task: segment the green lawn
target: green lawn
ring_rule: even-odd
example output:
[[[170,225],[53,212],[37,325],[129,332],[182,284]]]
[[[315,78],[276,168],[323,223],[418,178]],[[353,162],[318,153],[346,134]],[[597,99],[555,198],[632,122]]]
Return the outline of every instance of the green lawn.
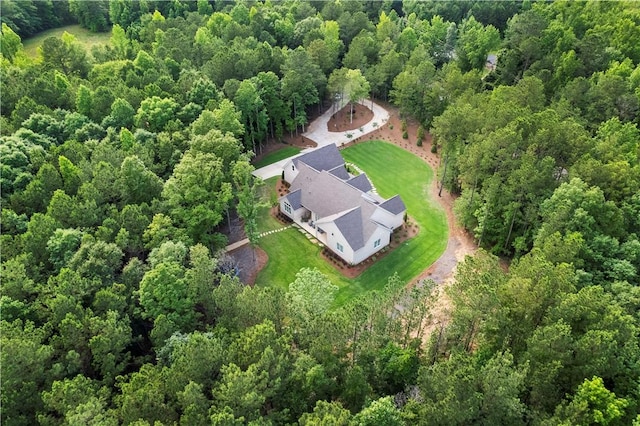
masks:
[[[275,186],[279,178],[280,177],[272,177],[274,178],[267,179],[264,184],[260,189],[261,192],[260,197],[262,202],[263,202],[269,205],[261,209],[258,215],[257,226],[259,234],[260,233],[281,228],[284,226],[269,214],[269,208],[277,202],[278,196],[276,193]]]
[[[270,153],[266,155],[259,161],[254,164],[254,167],[257,169],[261,168],[297,154],[301,151],[301,148],[291,146],[287,146],[275,151]]]
[[[389,276],[397,272],[403,282],[407,282],[436,261],[446,248],[448,231],[445,212],[429,197],[429,186],[433,178],[433,171],[424,161],[410,153],[394,145],[385,142],[375,141],[356,145],[341,151],[345,160],[356,164],[366,172],[381,196],[390,197],[397,193],[401,195],[410,216],[420,225],[420,232],[418,236],[408,241],[368,269],[348,286],[340,289],[337,300],[341,304],[367,290],[384,288]]]
[[[403,282],[408,282],[435,261],[445,249],[448,236],[446,218],[444,213],[429,196],[428,188],[433,176],[431,169],[423,161],[411,154],[389,143],[375,141],[359,144],[341,151],[345,160],[356,164],[366,172],[381,195],[387,198],[399,192],[407,206],[409,215],[420,224],[420,233],[369,268],[361,275],[353,280],[346,279],[320,257],[320,249],[312,244],[298,230],[292,229],[270,235],[262,238],[258,244],[269,254],[269,262],[257,279],[257,285],[275,285],[285,287],[294,280],[296,272],[303,267],[316,267],[328,276],[333,283],[339,286],[336,304],[342,304],[366,291],[383,288],[387,282],[388,277],[397,272]],[[259,224],[261,230],[275,229],[282,226],[267,214],[266,210]],[[273,188],[276,177],[266,182],[265,188]]]
[[[22,41],[25,52],[29,57],[34,58],[38,56],[37,48],[42,45],[43,41],[49,37],[61,37],[65,31],[76,37],[76,39],[86,47],[88,53],[90,53],[92,46],[110,44],[111,32],[98,33],[94,33],[77,25],[70,25],[67,26],[51,29],[41,32],[34,36]]]

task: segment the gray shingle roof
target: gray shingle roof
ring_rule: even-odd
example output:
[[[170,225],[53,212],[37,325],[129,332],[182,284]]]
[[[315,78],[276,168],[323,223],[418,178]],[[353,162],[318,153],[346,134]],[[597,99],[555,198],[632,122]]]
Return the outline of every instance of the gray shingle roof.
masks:
[[[300,162],[304,163],[318,171],[331,170],[341,165],[344,165],[344,161],[336,145],[334,144],[329,144],[293,159],[294,164],[298,167]]]
[[[355,187],[363,192],[368,192],[373,188],[366,174],[363,173],[348,180],[347,179],[347,183]]]
[[[351,177],[345,168],[344,165],[340,165],[328,171],[330,172],[331,174],[341,179],[346,181]]]
[[[334,222],[349,244],[354,251],[359,249],[364,246],[363,226],[362,213],[361,208],[358,207],[351,210],[334,220]]]
[[[293,181],[290,188],[291,192],[301,189],[301,204],[308,209],[316,214],[320,217],[325,217],[351,209],[360,205],[361,191],[349,185],[346,185],[342,180],[326,171],[318,172],[302,163],[299,166],[299,173]]]
[[[380,204],[380,207],[395,215],[406,211],[406,206],[398,194]]]
[[[301,200],[301,191],[299,188],[298,190],[291,192],[285,196],[285,197],[293,209],[294,210],[296,210],[302,207]]]

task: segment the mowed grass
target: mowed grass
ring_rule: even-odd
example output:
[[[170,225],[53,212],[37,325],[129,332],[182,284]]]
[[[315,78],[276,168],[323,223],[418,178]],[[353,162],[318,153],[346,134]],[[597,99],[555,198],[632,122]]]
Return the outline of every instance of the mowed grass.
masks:
[[[435,261],[446,248],[448,233],[445,213],[430,198],[428,189],[433,177],[431,169],[419,158],[389,143],[376,141],[363,143],[341,151],[346,161],[354,163],[364,170],[372,181],[381,196],[389,197],[399,193],[407,206],[408,214],[420,225],[420,233],[370,267],[358,277],[352,280],[345,278],[320,257],[320,247],[311,244],[302,233],[294,228],[260,238],[259,245],[269,254],[269,261],[257,279],[257,285],[274,285],[286,288],[295,278],[295,274],[303,267],[315,267],[327,275],[339,289],[336,299],[336,305],[341,305],[365,292],[382,289],[394,273],[398,274],[402,282],[408,282]],[[259,222],[260,231],[281,228],[281,224],[271,217],[265,208]],[[277,177],[267,181],[265,185],[266,192],[272,192]],[[265,195],[273,200],[275,195]]]
[[[343,150],[342,154],[346,161],[354,163],[365,171],[380,195],[387,198],[399,193],[407,208],[408,215],[419,224],[420,230],[418,236],[409,240],[369,268],[346,287],[340,289],[337,298],[337,303],[343,303],[365,291],[382,289],[392,274],[397,273],[402,282],[408,282],[438,259],[447,246],[448,230],[445,212],[430,198],[429,187],[433,178],[433,173],[430,167],[418,157],[392,144],[379,141],[373,141],[356,145]]]
[[[254,165],[255,168],[258,169],[298,154],[301,150],[300,148],[291,146],[287,146],[275,151],[270,153],[264,156],[261,160],[257,161]]]
[[[69,25],[67,26],[51,29],[41,32],[34,36],[22,41],[25,52],[29,57],[34,58],[38,57],[38,47],[41,46],[44,40],[49,37],[61,37],[65,31],[74,36],[75,36],[76,40],[84,45],[90,55],[92,46],[101,45],[106,45],[110,44],[111,32],[94,33],[78,25]]]

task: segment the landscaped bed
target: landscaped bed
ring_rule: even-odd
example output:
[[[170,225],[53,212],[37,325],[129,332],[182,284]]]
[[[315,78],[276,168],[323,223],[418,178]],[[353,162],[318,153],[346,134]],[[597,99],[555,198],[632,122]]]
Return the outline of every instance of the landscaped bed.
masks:
[[[434,175],[427,164],[410,153],[389,143],[373,141],[347,148],[342,151],[345,160],[355,164],[366,172],[381,196],[386,197],[399,193],[406,205],[410,216],[414,218],[420,229],[419,234],[379,259],[355,279],[347,279],[322,256],[322,248],[310,242],[299,230],[293,228],[260,239],[259,244],[270,257],[265,269],[257,276],[256,285],[277,285],[286,286],[295,279],[295,274],[301,267],[316,267],[328,276],[333,283],[339,286],[336,303],[341,304],[367,291],[383,288],[394,273],[398,273],[402,282],[408,282],[436,260],[445,249],[447,240],[447,226],[444,213],[429,197],[429,185]],[[284,226],[264,209],[259,225],[261,229],[272,229]],[[275,180],[269,180],[266,184],[275,190]],[[274,196],[270,195],[271,202]]]

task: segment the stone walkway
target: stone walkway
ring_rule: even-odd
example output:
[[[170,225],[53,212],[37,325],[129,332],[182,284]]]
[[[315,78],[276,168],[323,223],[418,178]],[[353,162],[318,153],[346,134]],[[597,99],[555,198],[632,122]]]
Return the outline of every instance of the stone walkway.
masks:
[[[244,239],[236,242],[229,245],[225,247],[225,252],[230,252],[247,244],[249,244],[249,240],[250,239],[246,238]],[[290,225],[274,230],[264,232],[260,234],[259,233],[258,239],[268,235],[283,231],[292,227],[294,225]]]
[[[360,174],[364,174],[365,173],[363,170],[353,163],[347,162],[345,162],[346,165],[353,168],[354,169]],[[374,192],[372,193],[376,194],[378,193],[376,188],[374,187],[372,182],[370,182],[372,187],[371,192]]]

